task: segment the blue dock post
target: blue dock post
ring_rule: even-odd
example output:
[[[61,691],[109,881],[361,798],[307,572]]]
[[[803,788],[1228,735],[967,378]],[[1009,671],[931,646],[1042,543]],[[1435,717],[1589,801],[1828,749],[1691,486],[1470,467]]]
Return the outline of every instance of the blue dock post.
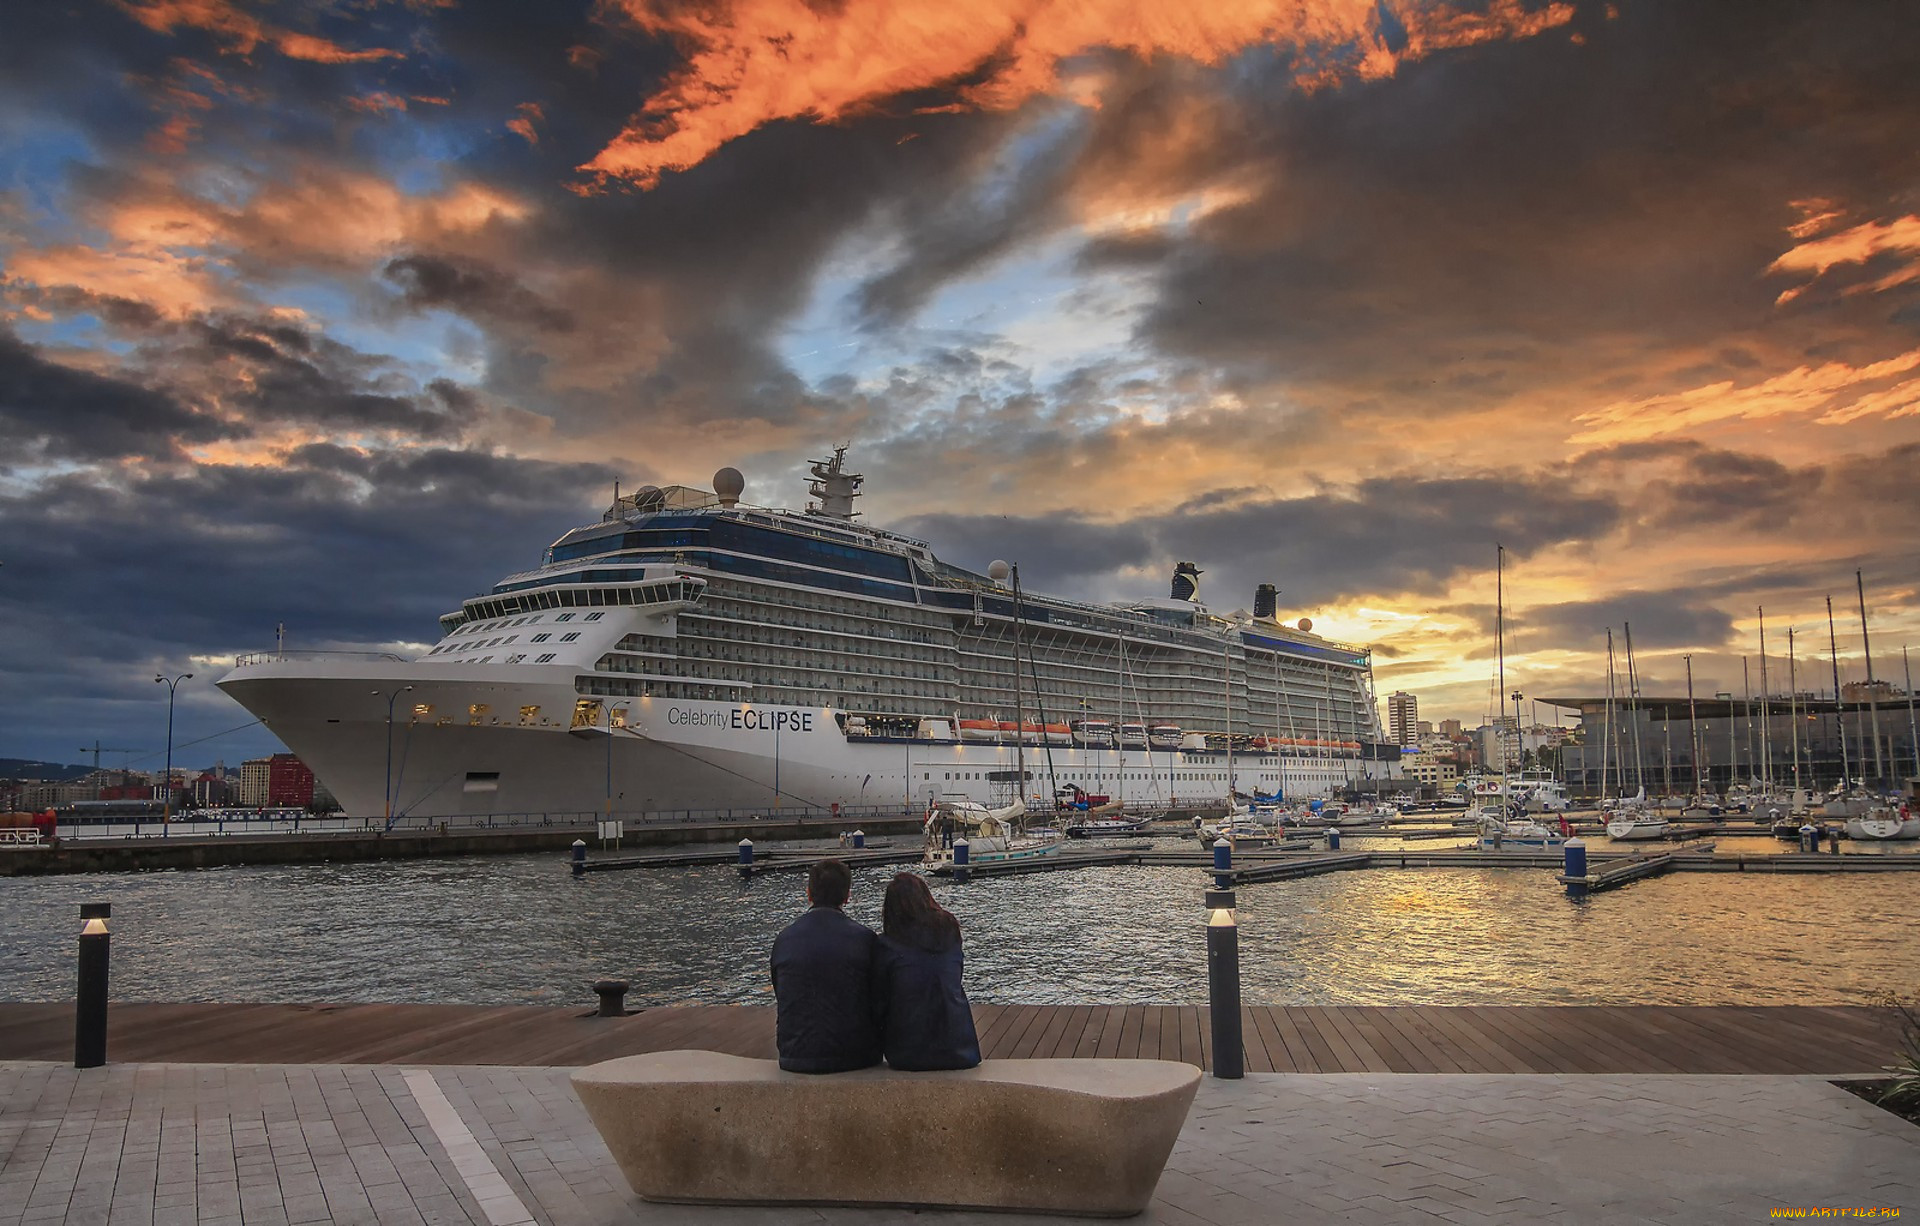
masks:
[[[851,840],[854,849],[864,849],[865,845],[865,835],[863,830],[859,829],[855,829],[852,833]]]
[[[1587,847],[1582,839],[1568,839],[1564,845],[1564,873],[1567,891],[1570,897],[1583,898],[1587,893],[1586,879],[1588,875]]]
[[[1232,847],[1230,841],[1224,837],[1218,837],[1213,845],[1213,867],[1216,890],[1226,891],[1232,889]]]
[[[76,1028],[74,1068],[79,1069],[100,1067],[106,1063],[110,935],[106,921],[110,916],[110,903],[82,903],[80,909],[83,927],[79,940],[78,975],[75,1012]]]
[[[1339,851],[1341,843],[1341,836],[1337,827],[1329,826],[1326,831],[1329,851]]]
[[[1235,894],[1230,888],[1205,891],[1210,1022],[1214,1076],[1218,1079],[1241,1079],[1244,1075],[1244,1053],[1241,1010],[1241,993]]]
[[[754,845],[750,839],[744,838],[738,843],[738,864],[740,876],[744,879],[751,878],[754,861]]]
[[[1807,853],[1817,852],[1817,832],[1810,822],[1802,825],[1798,832],[1801,851]]]
[[[953,854],[954,876],[956,881],[963,882],[969,880],[970,873],[968,868],[970,843],[963,837],[955,840],[952,850]]]
[[[586,870],[587,846],[584,840],[576,839],[572,845],[572,876],[579,877],[584,875]]]

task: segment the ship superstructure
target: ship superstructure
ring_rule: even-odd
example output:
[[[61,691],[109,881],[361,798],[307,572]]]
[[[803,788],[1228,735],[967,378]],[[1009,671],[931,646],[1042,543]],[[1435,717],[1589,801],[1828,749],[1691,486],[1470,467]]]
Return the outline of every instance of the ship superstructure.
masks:
[[[1105,606],[1012,590],[1000,563],[982,574],[939,560],[925,542],[860,523],[855,508],[863,478],[846,467],[844,447],[811,465],[813,504],[798,512],[745,505],[740,473],[722,468],[709,490],[650,486],[616,498],[599,522],[564,533],[535,569],[511,575],[441,618],[443,638],[419,659],[247,657],[220,685],[269,724],[353,812],[440,815],[499,812],[641,812],[906,803],[963,797],[986,803],[1072,786],[1169,809],[1224,804],[1230,785],[1244,793],[1323,794],[1366,774],[1389,775],[1365,652],[1278,622],[1272,586],[1261,585],[1252,615],[1216,616],[1199,599],[1200,570],[1182,562],[1168,598]]]

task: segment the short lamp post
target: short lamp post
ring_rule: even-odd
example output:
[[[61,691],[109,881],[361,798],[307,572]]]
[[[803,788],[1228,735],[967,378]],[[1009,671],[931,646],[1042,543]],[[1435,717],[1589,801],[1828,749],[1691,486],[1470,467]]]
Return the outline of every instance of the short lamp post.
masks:
[[[1230,889],[1210,889],[1205,892],[1208,973],[1213,1065],[1213,1075],[1218,1079],[1240,1079],[1245,1075],[1241,1011],[1241,993],[1235,892]]]
[[[414,689],[413,685],[404,685],[387,694],[379,690],[370,691],[373,695],[386,698],[385,749],[385,772],[383,782],[384,828],[390,830],[393,822],[392,765],[392,734],[395,705],[399,696]]]
[[[110,935],[107,922],[111,913],[110,903],[82,903],[80,909],[83,926],[79,941],[74,1068],[80,1069],[100,1067],[106,1063]]]
[[[171,770],[171,753],[174,715],[175,695],[179,682],[192,678],[193,674],[185,673],[170,678],[164,675],[156,675],[155,682],[167,685],[169,692],[165,764],[163,780],[163,828],[171,821],[171,805],[173,797],[173,778]]]

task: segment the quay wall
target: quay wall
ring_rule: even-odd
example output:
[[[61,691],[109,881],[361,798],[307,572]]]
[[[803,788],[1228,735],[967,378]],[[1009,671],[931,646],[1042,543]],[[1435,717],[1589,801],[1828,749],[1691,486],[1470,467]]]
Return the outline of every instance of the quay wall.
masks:
[[[253,865],[318,863],[566,851],[577,838],[597,847],[595,825],[532,826],[504,829],[317,834],[229,835],[211,837],[63,840],[53,847],[0,849],[0,877],[75,873],[171,870]],[[621,842],[622,847],[673,846],[693,843],[829,838],[856,826],[870,834],[919,834],[922,820],[916,815],[898,817],[754,819],[706,823],[626,824]]]

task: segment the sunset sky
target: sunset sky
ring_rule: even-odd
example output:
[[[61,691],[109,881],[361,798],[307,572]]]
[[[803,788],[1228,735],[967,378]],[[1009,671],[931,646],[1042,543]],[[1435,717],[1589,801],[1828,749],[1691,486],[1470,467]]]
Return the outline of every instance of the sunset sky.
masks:
[[[1196,560],[1215,609],[1249,608],[1257,581],[1278,583],[1283,617],[1374,648],[1379,689],[1418,692],[1424,716],[1481,722],[1488,710],[1496,542],[1508,547],[1508,685],[1540,697],[1602,690],[1605,628],[1632,621],[1646,690],[1681,693],[1687,651],[1700,694],[1740,689],[1764,604],[1777,690],[1793,625],[1804,689],[1831,688],[1823,596],[1835,596],[1845,679],[1864,676],[1853,571],[1866,573],[1876,673],[1902,686],[1900,646],[1920,638],[1920,61],[1913,4],[1676,0],[609,0],[531,4],[466,0],[51,0],[9,8],[0,78],[0,754],[76,762],[95,737],[157,767],[166,711],[154,671],[182,672],[176,760],[236,762],[276,744],[210,682],[285,624],[290,646],[424,650],[437,618],[605,508],[615,481],[702,484],[724,463],[747,474],[749,502],[800,506],[804,460],[850,440],[869,522],[920,535],[957,563],[1015,559],[1032,589],[1098,600],[1163,595],[1174,560]]]

